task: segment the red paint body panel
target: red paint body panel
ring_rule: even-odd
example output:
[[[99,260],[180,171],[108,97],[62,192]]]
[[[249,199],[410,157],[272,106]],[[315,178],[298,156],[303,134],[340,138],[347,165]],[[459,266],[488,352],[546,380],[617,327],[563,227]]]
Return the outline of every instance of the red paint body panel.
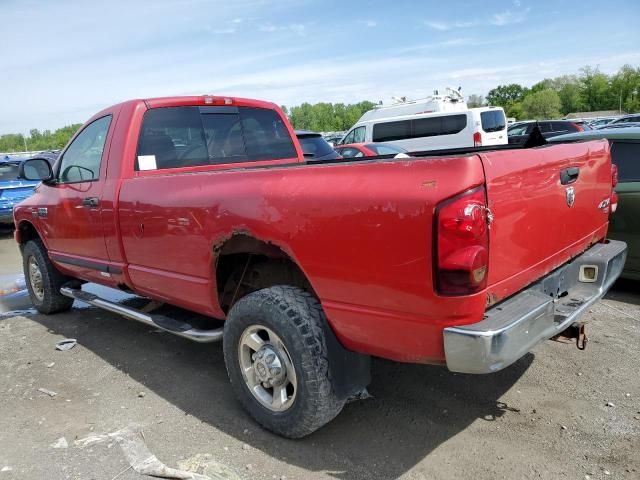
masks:
[[[605,236],[608,225],[608,212],[604,212],[597,206],[611,195],[611,167],[608,142],[590,142],[531,149],[491,152],[481,155],[485,167],[488,204],[496,219],[491,228],[490,241],[495,248],[490,248],[489,283],[489,292],[495,301],[503,299],[561,265]],[[577,182],[565,186],[560,184],[560,170],[575,166],[581,168]],[[575,204],[570,208],[567,203],[567,187],[575,191]]]
[[[225,97],[188,97],[129,101],[101,112],[115,114],[101,168],[101,179],[93,184],[100,189],[101,202],[97,217],[85,212],[74,226],[58,221],[57,209],[65,209],[71,194],[59,186],[40,185],[38,192],[15,209],[18,222],[32,222],[51,252],[71,258],[90,261],[123,270],[107,278],[88,268],[56,262],[65,273],[110,286],[122,284],[141,294],[218,318],[225,317],[217,298],[215,246],[239,231],[281,247],[304,272],[321,301],[333,330],[347,349],[400,361],[440,363],[444,361],[442,330],[447,326],[475,323],[484,316],[487,292],[504,299],[585,249],[592,241],[604,238],[608,219],[591,202],[612,186],[603,176],[610,163],[605,141],[528,150],[490,152],[456,157],[395,159],[315,164],[306,164],[293,130],[286,121],[298,155],[292,159],[133,172],[141,120],[148,107],[225,104]],[[495,219],[491,227],[488,290],[464,297],[447,297],[435,295],[432,264],[434,211],[439,202],[484,183]],[[559,168],[580,164],[582,185],[578,186],[576,204],[569,214],[563,187],[558,185]],[[235,105],[274,109],[282,114],[275,104],[236,98],[228,100]],[[47,205],[55,211],[48,219],[33,219],[32,209]],[[563,226],[550,236],[549,228]],[[550,214],[551,208],[563,212]]]

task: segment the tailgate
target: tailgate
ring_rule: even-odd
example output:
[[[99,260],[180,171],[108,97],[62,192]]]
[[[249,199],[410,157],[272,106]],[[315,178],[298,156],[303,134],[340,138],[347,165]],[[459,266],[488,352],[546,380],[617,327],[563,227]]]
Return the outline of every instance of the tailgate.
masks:
[[[604,238],[607,229],[609,213],[608,203],[611,193],[611,166],[608,141],[599,141],[556,145],[530,149],[490,152],[480,155],[485,171],[489,207],[494,217],[490,232],[490,247],[488,289],[488,303],[492,304],[516,292],[585,250],[592,244]],[[563,185],[560,178],[563,171],[570,174]]]

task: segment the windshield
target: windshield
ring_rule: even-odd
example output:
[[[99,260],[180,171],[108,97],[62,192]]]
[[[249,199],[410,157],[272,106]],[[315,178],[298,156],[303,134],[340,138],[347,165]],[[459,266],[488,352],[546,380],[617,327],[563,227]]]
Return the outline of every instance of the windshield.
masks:
[[[0,163],[0,181],[13,181],[18,179],[19,167],[19,163]]]
[[[529,124],[521,124],[519,125],[515,125],[509,128],[507,134],[508,132],[508,136],[523,135],[526,133],[527,129],[529,126]]]
[[[331,146],[320,136],[303,136],[298,138],[301,145],[304,154],[309,156],[318,157],[330,154],[334,152]]]
[[[372,150],[378,155],[388,155],[400,153],[405,153],[406,151],[405,149],[391,145],[377,144],[367,144],[366,147],[371,150]]]

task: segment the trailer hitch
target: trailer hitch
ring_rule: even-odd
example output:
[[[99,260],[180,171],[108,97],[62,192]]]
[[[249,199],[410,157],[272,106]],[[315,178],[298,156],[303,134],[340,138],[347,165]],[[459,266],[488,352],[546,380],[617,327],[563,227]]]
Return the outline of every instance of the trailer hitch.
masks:
[[[557,341],[564,343],[568,343],[575,338],[577,348],[580,350],[585,350],[588,342],[588,338],[586,334],[585,328],[585,324],[581,322],[576,322],[571,325],[566,329],[557,335],[551,338],[552,340]]]

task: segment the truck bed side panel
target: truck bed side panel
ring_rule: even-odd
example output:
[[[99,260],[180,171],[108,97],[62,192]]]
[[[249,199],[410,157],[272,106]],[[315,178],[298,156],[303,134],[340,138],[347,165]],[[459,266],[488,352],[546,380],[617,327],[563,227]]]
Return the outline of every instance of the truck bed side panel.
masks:
[[[435,205],[442,200],[484,182],[481,162],[476,155],[466,157],[420,160],[393,160],[172,174],[141,174],[123,180],[120,193],[119,214],[124,249],[129,266],[128,271],[136,291],[214,316],[224,316],[217,303],[214,271],[216,247],[236,233],[244,233],[275,244],[290,255],[306,273],[326,310],[330,323],[345,346],[357,351],[405,361],[439,361],[443,359],[442,329],[447,325],[480,320],[484,311],[484,294],[461,298],[442,298],[435,296],[432,284],[432,216]]]

